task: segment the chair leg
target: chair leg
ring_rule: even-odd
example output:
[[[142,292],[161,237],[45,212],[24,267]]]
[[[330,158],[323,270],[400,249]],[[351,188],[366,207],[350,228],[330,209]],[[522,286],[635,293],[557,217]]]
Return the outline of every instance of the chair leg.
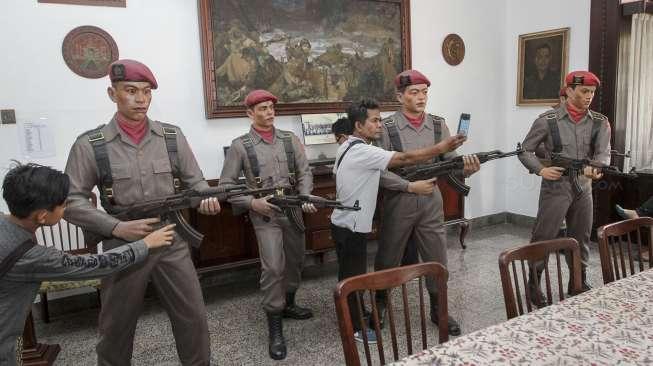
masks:
[[[50,322],[49,313],[48,302],[47,293],[45,292],[41,292],[43,293],[40,293],[41,316],[43,322],[45,323],[49,323]]]
[[[101,308],[102,304],[101,297],[101,290],[98,286],[96,289],[96,293],[97,297],[98,308]]]

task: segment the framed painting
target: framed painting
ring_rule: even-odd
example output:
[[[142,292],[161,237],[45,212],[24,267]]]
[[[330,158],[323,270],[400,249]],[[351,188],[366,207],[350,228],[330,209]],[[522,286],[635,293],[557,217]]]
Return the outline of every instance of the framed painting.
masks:
[[[331,129],[332,124],[336,122],[337,119],[346,115],[343,113],[326,113],[324,114],[302,114],[301,116],[303,137],[304,136],[304,145],[315,145],[336,143],[336,139]]]
[[[564,83],[564,78],[567,72],[568,62],[569,28],[563,28],[548,31],[519,35],[519,46],[517,100],[517,105],[549,105],[558,103],[560,90]]]
[[[280,98],[275,111],[280,115],[299,115],[309,113],[325,113],[342,112],[349,103],[364,97],[376,98],[381,104],[382,110],[398,108],[394,87],[394,78],[398,72],[410,68],[410,31],[409,0],[199,0],[199,7],[203,61],[205,100],[207,118],[234,117],[246,116],[243,98],[253,89],[266,89]]]
[[[96,6],[119,7],[126,7],[126,0],[38,0],[39,3],[67,4],[76,5],[86,5]]]

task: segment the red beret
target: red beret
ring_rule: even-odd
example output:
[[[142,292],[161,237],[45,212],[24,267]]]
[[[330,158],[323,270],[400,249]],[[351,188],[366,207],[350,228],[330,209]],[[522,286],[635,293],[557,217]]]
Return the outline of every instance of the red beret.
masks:
[[[111,82],[127,81],[142,82],[149,82],[152,89],[157,89],[158,85],[154,76],[150,69],[145,65],[135,60],[124,59],[122,60],[117,60],[109,65],[109,74]]]
[[[571,71],[565,78],[565,85],[572,87],[578,85],[591,86],[595,86],[600,87],[600,80],[596,75],[591,72],[587,71]]]
[[[418,71],[416,70],[405,70],[397,75],[395,78],[395,84],[397,88],[401,88],[406,87],[412,85],[421,84],[425,84],[429,87],[431,84],[428,78]]]
[[[560,89],[559,96],[562,97],[567,97],[566,90],[567,87],[565,86]]]
[[[278,100],[276,96],[271,93],[267,91],[262,89],[257,89],[259,90],[254,90],[249,93],[245,98],[244,103],[247,107],[251,107],[262,102],[271,101],[276,104]]]

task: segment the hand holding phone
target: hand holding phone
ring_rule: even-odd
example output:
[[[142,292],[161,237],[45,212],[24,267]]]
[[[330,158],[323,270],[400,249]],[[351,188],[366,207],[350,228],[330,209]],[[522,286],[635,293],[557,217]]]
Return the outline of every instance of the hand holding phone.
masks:
[[[460,117],[457,133],[466,136],[468,136],[469,129],[470,123],[470,118],[471,118],[470,114],[464,113],[462,113]]]

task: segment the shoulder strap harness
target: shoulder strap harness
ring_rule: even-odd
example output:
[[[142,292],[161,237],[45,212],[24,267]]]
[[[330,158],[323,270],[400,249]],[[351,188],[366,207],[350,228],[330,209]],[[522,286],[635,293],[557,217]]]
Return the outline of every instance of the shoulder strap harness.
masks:
[[[166,123],[162,123],[163,129],[164,139],[169,159],[171,165],[173,181],[173,185],[176,193],[177,193],[181,190],[182,186],[179,172],[180,174],[178,155],[177,130],[174,126]]]
[[[433,120],[434,136],[434,142],[437,143],[441,141],[442,137],[442,125],[445,123],[444,118],[435,115],[429,114],[429,116],[431,116]],[[442,156],[436,156],[433,161],[434,162],[438,162],[442,160]]]
[[[296,170],[295,157],[294,150],[292,142],[292,135],[289,133],[284,133],[282,138],[287,159],[288,170],[289,174],[289,182],[291,186],[294,186],[296,182]]]
[[[240,137],[246,152],[252,174],[254,177],[257,188],[262,188],[262,180],[260,176],[260,169],[257,156],[254,147],[253,142],[249,133],[248,133]]]
[[[338,160],[336,164],[336,170],[337,170],[343,159],[349,150],[354,146],[361,143],[365,143],[361,140],[354,140],[356,141],[352,141],[342,154]]]
[[[97,167],[98,168],[100,184],[98,185],[102,206],[115,205],[114,197],[112,188],[113,184],[112,174],[110,161],[106,144],[106,139],[101,131],[104,126],[104,124],[86,133],[89,141],[93,149]],[[176,193],[181,190],[181,181],[179,171],[177,132],[175,127],[168,124],[162,123],[165,144],[172,170],[173,186]]]
[[[390,117],[383,120],[383,122],[386,127],[387,128],[390,142],[390,149],[394,151],[402,152],[403,149],[397,126],[393,118]]]
[[[556,113],[550,113],[544,116],[547,122],[552,140],[553,146],[553,152],[558,153],[562,152],[562,143],[559,129],[558,124],[558,118]]]

